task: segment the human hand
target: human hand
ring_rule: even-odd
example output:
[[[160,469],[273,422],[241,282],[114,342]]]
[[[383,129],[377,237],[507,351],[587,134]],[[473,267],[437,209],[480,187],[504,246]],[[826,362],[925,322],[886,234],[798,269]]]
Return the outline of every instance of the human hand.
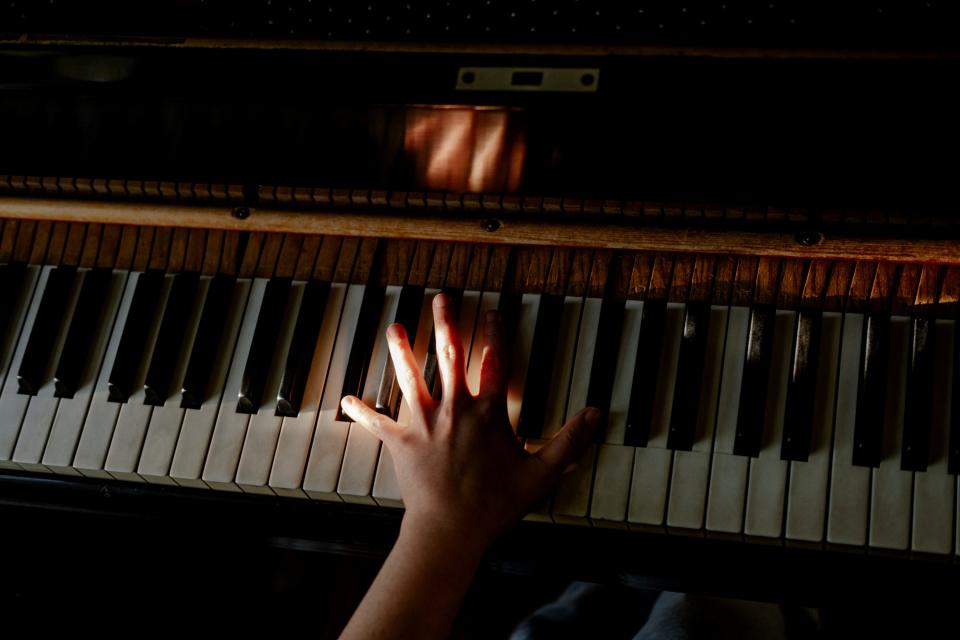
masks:
[[[431,531],[431,535],[446,532],[461,542],[482,548],[546,497],[565,469],[580,456],[600,421],[600,411],[588,407],[571,418],[550,442],[533,454],[526,452],[513,432],[507,416],[506,391],[509,372],[503,370],[502,324],[496,311],[486,314],[479,392],[475,397],[466,386],[464,355],[452,300],[442,293],[433,300],[437,358],[443,389],[442,401],[432,399],[401,324],[391,325],[386,333],[399,385],[410,408],[411,424],[400,425],[349,395],[342,400],[342,408],[352,419],[378,436],[393,456],[400,491],[406,507],[404,525]]]

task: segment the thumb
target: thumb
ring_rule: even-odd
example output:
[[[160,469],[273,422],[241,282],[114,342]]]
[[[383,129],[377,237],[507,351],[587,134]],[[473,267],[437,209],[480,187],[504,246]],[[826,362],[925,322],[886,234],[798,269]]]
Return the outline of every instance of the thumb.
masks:
[[[557,479],[566,467],[578,459],[591,440],[593,434],[601,423],[602,411],[592,407],[587,407],[579,412],[569,420],[553,438],[535,454],[545,466],[551,480]]]

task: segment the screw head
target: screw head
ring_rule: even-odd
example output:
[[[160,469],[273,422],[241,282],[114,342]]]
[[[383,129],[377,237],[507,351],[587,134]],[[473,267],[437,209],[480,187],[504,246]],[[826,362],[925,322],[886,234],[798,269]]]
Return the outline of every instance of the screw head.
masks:
[[[819,244],[823,241],[824,237],[822,233],[815,231],[806,231],[796,234],[796,241],[803,246],[815,246]]]
[[[494,232],[498,230],[503,225],[499,220],[492,218],[489,219],[485,219],[481,221],[481,228],[488,232]]]
[[[238,219],[245,219],[249,217],[250,213],[249,208],[245,207],[235,207],[232,212],[232,216]]]

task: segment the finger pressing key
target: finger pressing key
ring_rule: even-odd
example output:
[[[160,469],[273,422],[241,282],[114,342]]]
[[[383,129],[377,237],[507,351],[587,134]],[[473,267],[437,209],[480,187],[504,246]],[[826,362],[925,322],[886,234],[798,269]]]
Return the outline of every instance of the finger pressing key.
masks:
[[[507,377],[502,369],[503,357],[502,322],[498,312],[490,310],[486,313],[484,321],[484,346],[482,354],[479,392],[478,396],[493,399],[502,398],[506,395]]]
[[[394,324],[389,327],[387,332],[388,344],[398,384],[404,397],[413,415],[421,419],[425,419],[426,413],[426,408],[431,406],[433,401],[420,372],[405,329],[401,324]]]
[[[440,293],[433,300],[434,319],[438,362],[441,376],[444,398],[452,398],[466,391],[463,352],[463,348],[459,333],[456,313],[452,299],[445,294]]]
[[[368,430],[378,438],[384,440],[388,438],[396,424],[392,419],[377,412],[354,396],[346,396],[340,401],[343,412],[348,415],[355,423],[359,424]]]

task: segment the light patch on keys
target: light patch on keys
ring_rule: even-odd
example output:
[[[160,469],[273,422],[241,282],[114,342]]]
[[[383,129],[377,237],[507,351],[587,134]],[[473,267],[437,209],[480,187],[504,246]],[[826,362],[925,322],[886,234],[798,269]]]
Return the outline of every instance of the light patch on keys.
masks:
[[[498,308],[500,296],[499,292],[488,291],[481,294],[479,302],[479,310],[468,362],[467,377],[467,386],[471,393],[475,395],[479,392],[480,376],[483,350],[485,346],[485,317],[487,312]]]
[[[512,429],[516,432],[521,412],[525,381],[527,376],[537,317],[540,304],[540,294],[524,294],[522,297],[517,328],[511,352],[511,369],[507,392],[507,408],[508,416]]]

